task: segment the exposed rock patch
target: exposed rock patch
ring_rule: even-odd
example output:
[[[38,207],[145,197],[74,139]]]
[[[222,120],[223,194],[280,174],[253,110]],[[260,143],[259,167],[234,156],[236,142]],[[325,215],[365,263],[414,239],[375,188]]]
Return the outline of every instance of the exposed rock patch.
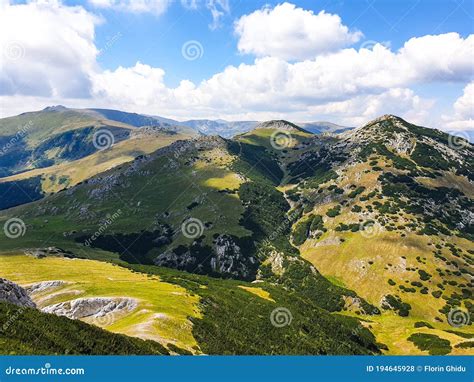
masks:
[[[223,234],[218,236],[214,241],[213,247],[207,246],[203,246],[197,241],[187,247],[181,246],[173,250],[169,250],[159,255],[154,259],[154,263],[159,266],[164,266],[196,273],[201,274],[221,275],[233,277],[239,279],[249,279],[254,275],[258,266],[258,262],[256,258],[252,256],[245,256],[241,248],[230,235]]]
[[[315,244],[314,243],[314,247],[328,246],[333,245],[339,245],[343,242],[342,241],[340,237],[329,237],[325,239]]]
[[[272,272],[277,275],[282,275],[284,272],[284,265],[283,267],[284,259],[284,255],[280,252],[276,251],[272,251],[268,260],[268,261],[271,266]]]
[[[5,279],[0,278],[0,301],[3,301],[14,304],[18,306],[35,308],[36,306],[35,304],[28,295],[26,290],[20,286],[15,283]]]
[[[30,285],[25,288],[28,294],[32,294],[42,292],[48,290],[54,289],[65,285],[67,283],[66,282],[59,280],[54,280],[50,281],[45,281],[33,284]]]
[[[43,312],[57,314],[55,315],[65,316],[72,319],[79,319],[89,317],[102,317],[111,313],[123,313],[133,311],[137,306],[137,302],[135,299],[122,297],[116,298],[95,297],[93,298],[81,298],[48,306],[42,309]]]

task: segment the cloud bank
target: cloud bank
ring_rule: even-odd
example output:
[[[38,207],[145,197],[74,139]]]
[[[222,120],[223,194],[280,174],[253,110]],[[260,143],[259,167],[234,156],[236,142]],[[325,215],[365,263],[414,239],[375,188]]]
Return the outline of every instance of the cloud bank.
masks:
[[[474,34],[464,37],[455,32],[410,38],[398,51],[381,44],[352,46],[361,40],[362,34],[345,26],[339,16],[322,11],[317,14],[287,3],[272,8],[266,7],[241,17],[234,24],[239,52],[256,55],[253,63],[230,66],[199,83],[183,79],[177,87],[168,87],[165,83],[166,74],[163,69],[139,62],[130,67],[119,67],[114,70],[102,70],[97,63],[98,50],[95,44],[95,27],[104,20],[80,6],[66,6],[58,2],[34,3],[19,5],[4,5],[0,17],[0,42],[4,59],[0,79],[2,115],[24,111],[25,104],[42,107],[56,102],[78,107],[107,107],[180,118],[209,118],[248,119],[287,118],[296,120],[331,119],[351,125],[359,124],[385,113],[395,113],[420,124],[429,120],[430,111],[437,100],[420,97],[410,88],[418,84],[453,82],[468,84],[443,121],[447,128],[473,128],[474,70],[473,66]],[[99,7],[116,7],[133,12],[153,9],[159,14],[158,3],[164,7],[167,2],[103,0],[91,0]],[[209,1],[205,4],[217,8],[217,21],[229,6],[222,0]],[[199,6],[198,2],[188,1],[187,7]]]
[[[267,7],[247,15],[242,16],[235,24],[235,32],[239,37],[238,48],[240,52],[260,56],[271,56],[290,60],[315,58],[319,54],[334,51],[340,48],[348,46],[362,39],[362,34],[359,30],[351,32],[347,26],[343,25],[339,16],[322,11],[317,14],[297,7],[292,4],[284,3],[273,8]]]

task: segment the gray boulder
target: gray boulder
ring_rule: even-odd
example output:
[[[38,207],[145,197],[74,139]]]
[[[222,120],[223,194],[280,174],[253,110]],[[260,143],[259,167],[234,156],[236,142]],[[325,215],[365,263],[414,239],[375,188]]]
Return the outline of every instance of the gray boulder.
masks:
[[[0,278],[0,301],[11,303],[21,307],[28,307],[35,308],[36,306],[35,304],[28,295],[25,289],[13,282],[2,278]]]

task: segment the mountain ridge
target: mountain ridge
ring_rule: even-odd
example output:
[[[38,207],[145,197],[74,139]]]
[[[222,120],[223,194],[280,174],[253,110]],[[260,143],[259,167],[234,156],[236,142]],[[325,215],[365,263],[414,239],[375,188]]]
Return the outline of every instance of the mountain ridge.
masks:
[[[464,352],[454,346],[462,341],[462,336],[449,332],[452,312],[460,312],[468,318],[459,333],[468,335],[472,332],[474,260],[473,204],[474,190],[472,183],[474,146],[467,141],[458,146],[447,133],[411,124],[396,116],[384,115],[361,127],[335,135],[315,135],[287,121],[269,121],[231,140],[217,136],[195,136],[190,139],[180,139],[91,176],[76,184],[31,203],[0,211],[0,225],[17,218],[24,222],[26,234],[18,239],[0,242],[0,252],[38,252],[48,257],[86,258],[101,262],[114,262],[138,271],[168,277],[199,296],[204,321],[197,320],[196,335],[206,352],[226,349],[206,336],[222,328],[218,314],[233,316],[252,292],[261,303],[271,297],[292,308],[291,312],[301,321],[305,303],[315,312],[347,315],[363,322],[370,321],[370,331],[380,344],[368,351],[377,353],[377,347],[391,354],[418,353],[409,336],[425,332],[414,323],[427,322],[431,334],[452,342],[454,353]],[[239,352],[244,350],[232,342],[241,334],[229,323],[227,347]],[[311,337],[311,351],[336,351],[332,346],[318,345]],[[231,302],[237,284],[245,287],[239,301]],[[291,305],[285,293],[291,293],[301,304]],[[268,307],[258,304],[257,315],[268,314]],[[343,324],[327,318],[327,328]],[[201,285],[208,285],[214,291],[208,296]],[[253,336],[246,332],[243,342],[247,344]]]

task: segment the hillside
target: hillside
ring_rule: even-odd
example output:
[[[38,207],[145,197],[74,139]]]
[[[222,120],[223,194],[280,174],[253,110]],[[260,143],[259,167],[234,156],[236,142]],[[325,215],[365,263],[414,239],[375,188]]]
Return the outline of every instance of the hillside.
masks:
[[[0,257],[0,266],[4,277],[24,287],[39,309],[47,313],[55,313],[80,320],[103,328],[109,331],[159,342],[166,346],[170,344],[191,352],[197,345],[192,335],[189,318],[200,317],[197,298],[189,295],[184,288],[161,281],[158,277],[150,278],[143,274],[134,273],[126,269],[103,262],[57,257],[38,258],[22,255],[6,255]],[[69,301],[77,301],[76,306],[68,305]]]
[[[473,322],[474,314],[472,287],[474,253],[473,232],[473,146],[465,141],[455,141],[447,134],[413,125],[393,116],[385,116],[361,128],[342,134],[340,140],[328,145],[324,151],[307,151],[303,157],[289,165],[292,186],[286,192],[297,218],[293,225],[292,242],[299,247],[303,257],[309,260],[326,276],[342,285],[354,290],[373,304],[389,311],[375,320],[374,332],[383,332],[387,327],[400,328],[380,336],[386,341],[396,341],[399,354],[411,347],[405,340],[407,320],[398,318],[406,316],[428,321],[431,326],[438,328],[450,328],[448,318],[456,311],[462,312],[465,323]]]
[[[48,312],[58,304],[85,297],[127,296],[138,300],[138,306],[120,312],[116,311],[102,315],[92,315],[79,319],[110,331],[154,341],[138,342],[137,350],[142,355],[147,343],[149,355],[161,349],[161,353],[196,354],[305,354],[371,354],[379,352],[371,333],[352,318],[332,315],[309,300],[266,283],[255,285],[240,281],[215,279],[153,266],[128,266],[133,272],[121,266],[116,266],[96,261],[54,257],[36,258],[19,254],[0,255],[3,272],[29,290],[38,307]],[[37,333],[37,338],[43,338],[46,315],[28,310],[27,315],[39,319],[33,326],[29,320],[17,324],[24,327],[26,333]],[[62,317],[62,321],[51,320],[49,327],[59,339],[64,325],[73,326],[75,322]],[[9,344],[22,333],[7,331],[0,334],[0,342],[5,341]],[[45,347],[27,348],[35,342],[28,340],[25,344],[28,353],[45,351]],[[73,333],[64,337],[64,342],[77,340]],[[51,349],[61,349],[62,343],[51,345]],[[23,271],[18,272],[19,265],[24,266]],[[85,278],[88,273],[93,276]]]
[[[92,109],[70,109],[63,106],[46,107],[42,111],[24,113],[17,116],[0,119],[0,178],[34,169],[39,169],[80,159],[108,148],[115,144],[134,138],[140,128],[146,127],[165,132],[191,137],[197,135],[193,129],[181,126],[172,125],[161,120],[136,114],[110,110]]]
[[[473,334],[474,302],[472,294],[474,270],[473,196],[473,146],[441,132],[414,125],[389,114],[359,128],[336,135],[318,136],[286,120],[262,122],[253,130],[230,139],[203,136],[190,140],[180,140],[119,165],[91,173],[75,185],[34,202],[0,212],[0,225],[17,218],[23,222],[22,235],[0,242],[0,251],[16,254],[0,258],[5,266],[12,262],[6,276],[23,285],[39,281],[71,279],[71,271],[60,273],[62,258],[85,258],[96,263],[113,262],[147,275],[158,284],[145,289],[158,290],[161,282],[178,285],[193,297],[199,313],[189,314],[193,337],[177,345],[183,350],[211,354],[318,354],[377,353],[379,348],[389,354],[425,354],[423,343],[433,336],[449,343],[444,353],[469,354],[469,346],[460,344]],[[268,317],[276,307],[289,309],[295,323],[286,328],[293,342],[282,345],[280,334],[273,334]],[[337,349],[332,341],[348,332],[361,319],[368,332],[356,330],[356,348],[351,341]],[[108,329],[134,335],[127,326],[112,324]],[[33,262],[32,273],[12,271]],[[453,329],[453,311],[465,321]],[[44,270],[37,261],[60,261]],[[132,291],[120,290],[121,297],[135,298]],[[30,255],[48,257],[36,261]],[[155,307],[148,314],[163,312]],[[104,297],[93,288],[93,296]],[[296,345],[303,337],[304,345]]]
[[[0,330],[0,355],[150,355],[165,355],[169,354],[165,348],[158,343],[111,333],[94,326],[79,321],[40,312],[31,308],[21,308],[11,304],[0,302],[0,316],[9,324],[6,329]]]
[[[282,193],[273,188],[279,182],[268,169],[279,170],[278,164],[263,147],[229,141],[216,137],[204,137],[191,141],[180,141],[153,153],[95,176],[81,184],[33,203],[2,212],[0,219],[15,216],[28,224],[28,235],[2,244],[4,249],[33,248],[45,248],[44,237],[50,237],[48,243],[64,250],[80,254],[93,249],[117,253],[122,260],[132,263],[166,266],[194,273],[253,281],[261,271],[259,267],[276,250],[282,251],[282,256],[294,258],[287,267],[297,268],[316,283],[308,287],[308,293],[316,293],[315,289],[335,289],[334,296],[326,296],[330,310],[340,310],[344,306],[343,295],[352,296],[353,292],[334,288],[318,274],[313,275],[310,265],[297,258],[297,251],[290,245],[288,229],[280,233],[276,242],[269,246],[265,239],[284,218],[289,206]],[[101,227],[106,227],[100,236],[94,235]],[[261,208],[268,202],[272,207]]]
[[[163,123],[159,126],[134,126],[141,123],[153,123],[154,119],[133,114],[107,110],[99,110],[104,114],[99,114],[97,110],[77,110],[60,107],[50,107],[40,112],[26,113],[19,116],[0,120],[0,134],[8,134],[0,137],[0,141],[5,141],[0,157],[0,210],[41,199],[46,196],[77,184],[97,174],[130,161],[142,155],[148,154],[175,141],[189,139],[198,135],[194,130],[184,127],[177,127]],[[9,135],[10,126],[20,125],[26,122],[26,128],[13,136]],[[106,115],[116,120],[106,120]]]
[[[43,168],[35,169],[9,176],[0,179],[0,193],[2,197],[0,204],[0,209],[4,209],[43,198],[51,193],[58,192],[82,182],[97,174],[131,161],[140,156],[145,155],[179,140],[189,139],[192,135],[171,132],[159,129],[150,131],[142,130],[133,132],[127,140],[112,145],[109,149],[97,151],[80,159],[68,161]]]

